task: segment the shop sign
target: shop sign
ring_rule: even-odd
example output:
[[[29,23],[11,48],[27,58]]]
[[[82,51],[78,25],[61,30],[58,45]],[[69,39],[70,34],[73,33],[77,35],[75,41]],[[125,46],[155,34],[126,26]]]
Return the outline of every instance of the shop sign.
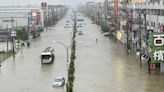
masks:
[[[152,52],[151,59],[152,57],[151,62],[153,63],[157,63],[164,62],[164,32],[160,32],[162,33],[152,33],[151,36],[151,46]]]
[[[35,23],[36,25],[40,25],[39,24],[41,20],[41,16],[40,12],[36,12]]]
[[[44,9],[46,9],[47,5],[47,3],[46,2],[42,2],[41,4],[41,8]]]

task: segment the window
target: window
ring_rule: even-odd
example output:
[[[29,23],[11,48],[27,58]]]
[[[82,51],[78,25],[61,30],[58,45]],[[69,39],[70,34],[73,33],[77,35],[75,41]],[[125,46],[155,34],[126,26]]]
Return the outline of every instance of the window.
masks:
[[[164,16],[164,10],[162,10],[162,16]]]
[[[149,26],[149,21],[145,21],[147,22],[147,26]]]
[[[153,26],[153,22],[151,22],[151,26]]]
[[[160,15],[160,9],[156,10],[158,11],[157,14],[158,15]]]
[[[158,28],[161,26],[159,22],[158,24]]]
[[[147,12],[147,14],[150,14],[150,9],[148,9]]]
[[[152,15],[155,15],[155,9],[152,9],[151,12]]]

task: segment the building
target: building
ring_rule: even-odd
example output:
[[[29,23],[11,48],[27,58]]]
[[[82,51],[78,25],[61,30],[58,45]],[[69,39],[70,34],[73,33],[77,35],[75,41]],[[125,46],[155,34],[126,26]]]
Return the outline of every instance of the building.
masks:
[[[132,18],[133,16],[132,23],[132,31],[135,32],[136,32],[136,38],[140,39],[135,42],[138,42],[140,46],[137,46],[141,51],[143,47],[147,51],[143,53],[146,53],[141,56],[142,57],[147,56],[147,62],[149,63],[149,67],[154,64],[157,68],[159,67],[161,72],[164,72],[164,61],[163,63],[164,56],[163,58],[164,53],[162,53],[164,45],[156,46],[156,45],[160,43],[158,43],[152,42],[156,39],[158,39],[159,40],[162,39],[164,39],[163,35],[164,35],[163,31],[164,21],[164,0],[140,0],[140,2],[136,0],[137,1],[132,0],[131,2],[128,2],[127,6],[123,8],[125,8],[130,11],[132,11]],[[157,54],[158,50],[162,52],[159,54]],[[161,40],[161,42],[160,44],[164,44]],[[151,35],[152,31],[154,34],[153,33],[151,37]],[[161,38],[159,39],[158,38],[159,37]],[[155,45],[152,45],[153,44]],[[160,47],[161,46],[163,47]]]
[[[6,8],[1,7],[0,10],[0,28],[10,28],[24,26],[31,26],[35,24],[36,23],[36,19],[38,19],[37,11],[38,12],[40,11],[39,8],[27,8],[23,7],[19,8],[21,7],[16,8],[10,7],[4,7]]]

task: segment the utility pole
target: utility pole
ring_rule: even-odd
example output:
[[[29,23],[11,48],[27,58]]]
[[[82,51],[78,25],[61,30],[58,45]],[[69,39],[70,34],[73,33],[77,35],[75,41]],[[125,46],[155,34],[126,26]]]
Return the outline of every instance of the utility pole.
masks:
[[[144,13],[143,14],[144,14],[144,21],[145,21],[144,25],[145,25],[145,31],[148,31],[149,32],[147,29],[146,14],[147,13],[146,9],[144,9]],[[151,74],[150,63],[151,62],[151,58],[149,57],[147,64],[148,64],[148,74]],[[147,46],[149,50],[149,45]],[[151,55],[149,54],[149,55]],[[149,33],[148,34],[149,34]],[[149,53],[149,52],[148,52]]]
[[[126,28],[126,34],[127,38],[126,36],[127,40],[126,38],[127,42],[126,40],[127,46],[127,56],[129,53],[129,23],[130,25],[129,20],[130,20],[129,17],[130,16],[129,13],[127,6],[128,6],[128,0],[125,0],[125,6],[126,6],[125,10],[126,14],[124,15],[127,15],[127,19]]]
[[[28,14],[28,28],[27,32],[28,36],[28,44],[29,42],[29,36],[30,26],[32,15],[32,9]]]
[[[141,50],[142,44],[141,40],[142,42],[141,36],[142,38],[141,34],[142,36],[141,27],[141,20],[142,22],[141,17],[141,10],[139,10],[139,47],[140,45],[139,49],[140,53],[139,59],[140,57],[140,67],[142,67],[141,54]]]
[[[12,47],[13,53],[13,57],[15,57],[15,53],[14,40],[14,36],[13,29],[14,31],[13,25],[13,21],[14,23],[13,17],[11,17],[12,25],[12,29],[11,27],[12,32],[10,33],[12,38]]]
[[[27,32],[29,32],[29,22],[30,22],[29,18],[30,16],[28,12],[28,28]]]
[[[146,15],[146,10],[145,8],[143,14],[144,14],[144,18],[145,24],[144,22],[145,27],[145,31],[148,31],[147,28]]]
[[[6,25],[7,27],[7,53],[8,51],[8,39],[9,35],[8,24]]]
[[[13,28],[13,23],[14,21],[12,16],[11,18],[12,26],[12,30]]]
[[[128,32],[129,28],[129,24],[127,19],[126,31],[127,29],[126,35],[127,33],[127,54],[129,54],[129,30]]]

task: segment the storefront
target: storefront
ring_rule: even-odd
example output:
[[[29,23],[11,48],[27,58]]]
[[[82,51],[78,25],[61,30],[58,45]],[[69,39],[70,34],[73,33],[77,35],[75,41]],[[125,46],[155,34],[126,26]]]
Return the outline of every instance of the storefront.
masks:
[[[151,63],[154,64],[159,64],[160,62],[160,69],[161,73],[164,73],[164,32],[160,32],[162,33],[152,33],[151,36],[151,52],[152,50],[151,57]]]

